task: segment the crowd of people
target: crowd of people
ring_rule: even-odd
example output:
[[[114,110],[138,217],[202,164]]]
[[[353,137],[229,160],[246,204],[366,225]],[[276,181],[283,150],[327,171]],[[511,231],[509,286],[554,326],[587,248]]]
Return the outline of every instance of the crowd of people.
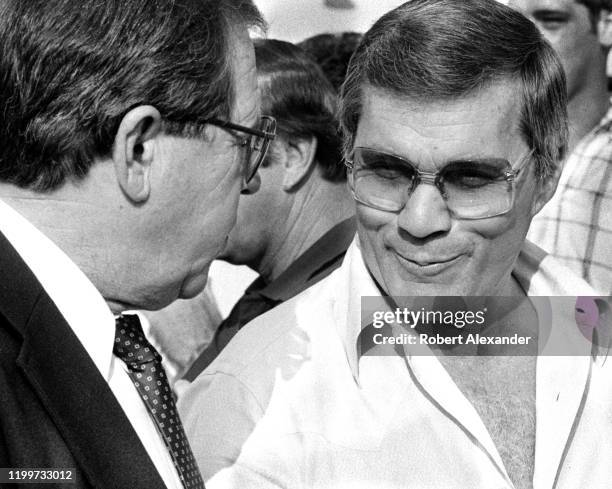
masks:
[[[612,37],[612,0],[410,0],[379,18],[366,33],[319,34],[296,44],[265,37],[265,22],[252,0],[81,0],[0,0],[0,437],[0,487],[29,487],[49,471],[56,488],[608,488],[612,479],[612,316],[612,124],[606,64]],[[259,274],[224,319],[204,288],[213,259],[250,267]],[[201,342],[200,325],[214,323],[214,337]]]

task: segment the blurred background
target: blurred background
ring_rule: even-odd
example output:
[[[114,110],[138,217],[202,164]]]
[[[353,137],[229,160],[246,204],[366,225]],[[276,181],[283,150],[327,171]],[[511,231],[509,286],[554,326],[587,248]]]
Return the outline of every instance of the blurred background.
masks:
[[[262,0],[254,0],[269,24],[268,37],[294,42],[298,42],[308,37],[322,33],[337,33],[345,31],[365,32],[373,23],[377,19],[386,12],[402,4],[406,0]]]

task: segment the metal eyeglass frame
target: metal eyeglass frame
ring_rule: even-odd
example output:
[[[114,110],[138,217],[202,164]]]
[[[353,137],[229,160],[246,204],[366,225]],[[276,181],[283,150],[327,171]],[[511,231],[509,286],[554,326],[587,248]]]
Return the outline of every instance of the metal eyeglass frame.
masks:
[[[399,213],[405,206],[410,196],[419,184],[424,183],[434,185],[439,191],[443,199],[447,205],[447,209],[450,214],[460,219],[472,220],[476,220],[499,216],[508,213],[514,207],[515,199],[515,183],[521,172],[527,165],[531,158],[535,150],[531,149],[526,155],[519,160],[520,164],[514,169],[508,160],[504,160],[510,168],[505,173],[505,179],[511,186],[511,197],[509,205],[506,210],[490,215],[475,217],[465,217],[458,214],[448,207],[447,198],[443,190],[441,174],[445,169],[448,164],[440,170],[436,172],[432,172],[422,171],[406,159],[394,154],[365,147],[358,146],[353,149],[353,152],[358,149],[374,152],[397,159],[404,163],[415,171],[416,175],[405,203],[398,210],[391,210],[365,201],[357,197],[355,193],[353,170],[356,168],[353,159],[344,158],[344,164],[351,172],[352,178],[348,179],[354,200],[367,206],[381,211]]]
[[[275,117],[264,115],[259,117],[261,126],[265,126],[266,121],[270,126],[267,130],[263,131],[216,118],[207,119],[203,122],[228,130],[241,132],[251,136],[255,136],[261,139],[261,147],[259,150],[256,145],[253,149],[259,151],[258,158],[251,168],[250,160],[248,163],[247,170],[245,177],[245,184],[248,184],[256,174],[268,151],[270,143],[276,137],[276,122]],[[250,142],[250,138],[244,138],[240,144],[242,147],[247,146]]]

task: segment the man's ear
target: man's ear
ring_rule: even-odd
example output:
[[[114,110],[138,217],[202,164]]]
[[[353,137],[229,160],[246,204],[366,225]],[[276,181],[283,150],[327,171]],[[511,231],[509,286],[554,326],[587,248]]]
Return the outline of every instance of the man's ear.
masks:
[[[600,12],[599,19],[597,25],[597,33],[599,42],[604,48],[609,49],[612,45],[612,12],[603,8]]]
[[[559,162],[556,166],[553,174],[545,180],[539,179],[536,185],[536,190],[537,194],[533,204],[532,213],[532,217],[540,211],[544,206],[553,196],[555,192],[564,166],[564,162]]]
[[[113,159],[118,183],[125,194],[134,202],[143,202],[148,199],[150,191],[150,180],[151,166],[155,156],[156,150],[155,140],[161,129],[161,117],[159,111],[152,106],[138,106],[127,113],[123,118],[116,133],[113,150]]]
[[[283,190],[290,192],[296,189],[307,179],[315,165],[315,157],[317,146],[317,138],[313,136],[309,138],[295,139],[291,138],[286,141],[283,182],[282,183]]]

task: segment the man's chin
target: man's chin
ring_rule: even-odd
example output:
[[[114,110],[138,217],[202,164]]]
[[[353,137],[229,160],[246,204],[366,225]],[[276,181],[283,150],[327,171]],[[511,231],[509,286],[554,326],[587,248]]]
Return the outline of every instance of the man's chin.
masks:
[[[209,267],[207,266],[205,270],[202,272],[186,277],[181,286],[179,293],[178,298],[183,299],[190,299],[196,296],[203,291],[207,283],[208,279],[208,275]]]
[[[448,283],[444,284],[440,283],[435,283],[425,281],[421,282],[404,282],[397,284],[390,284],[388,287],[388,294],[396,297],[441,296],[456,296],[471,295],[468,289],[465,285]]]
[[[450,296],[477,295],[480,289],[471,278],[463,274],[448,271],[444,273],[433,275],[420,275],[400,270],[389,280],[385,281],[384,288],[390,296]]]

